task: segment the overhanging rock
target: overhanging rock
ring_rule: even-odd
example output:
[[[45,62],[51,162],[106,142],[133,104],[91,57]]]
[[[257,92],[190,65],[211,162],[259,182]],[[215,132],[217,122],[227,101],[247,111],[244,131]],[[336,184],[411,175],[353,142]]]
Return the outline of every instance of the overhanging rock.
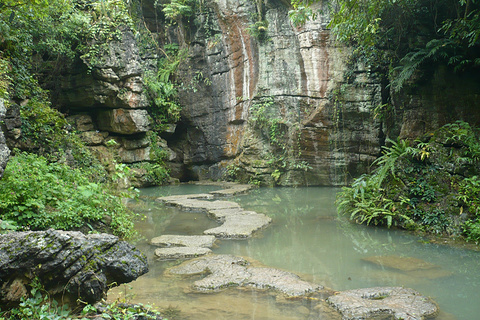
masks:
[[[148,272],[148,265],[146,257],[133,246],[115,236],[108,234],[92,234],[86,235],[80,232],[48,230],[44,231],[15,232],[0,235],[0,281],[2,285],[0,292],[0,301],[5,305],[16,305],[22,296],[28,292],[27,287],[33,278],[38,278],[51,297],[57,298],[61,302],[75,304],[79,300],[90,303],[94,303],[102,299],[110,287],[129,282]]]

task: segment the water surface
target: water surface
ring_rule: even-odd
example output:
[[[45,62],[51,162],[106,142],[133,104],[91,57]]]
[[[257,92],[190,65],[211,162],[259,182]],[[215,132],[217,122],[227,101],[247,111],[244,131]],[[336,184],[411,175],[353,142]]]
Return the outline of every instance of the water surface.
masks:
[[[477,319],[480,312],[480,252],[427,243],[421,238],[402,231],[361,226],[339,221],[334,206],[335,195],[338,189],[332,188],[311,187],[307,188],[262,188],[245,195],[232,198],[246,209],[266,214],[273,219],[272,225],[258,233],[254,238],[246,240],[219,240],[213,252],[244,256],[258,261],[267,266],[279,268],[296,273],[306,280],[320,284],[338,291],[343,290],[377,286],[401,286],[414,288],[424,295],[432,297],[440,306],[442,313],[437,319],[449,319],[466,320]],[[201,294],[190,291],[189,286],[201,276],[185,278],[166,276],[163,270],[177,262],[161,262],[153,260],[153,249],[146,245],[138,245],[149,256],[151,272],[128,285],[114,290],[108,298],[127,295],[131,301],[154,305],[160,308],[177,307],[181,310],[179,319],[339,319],[322,305],[307,299],[291,301],[282,300],[272,293],[234,288],[211,294]],[[184,185],[181,186],[142,189],[143,200],[133,208],[146,216],[138,225],[139,230],[147,239],[164,234],[201,234],[204,230],[218,225],[201,213],[184,212],[152,202],[155,197],[167,195],[207,192],[219,187]],[[403,271],[381,266],[362,260],[373,256],[392,256],[417,258],[438,266],[436,269]]]

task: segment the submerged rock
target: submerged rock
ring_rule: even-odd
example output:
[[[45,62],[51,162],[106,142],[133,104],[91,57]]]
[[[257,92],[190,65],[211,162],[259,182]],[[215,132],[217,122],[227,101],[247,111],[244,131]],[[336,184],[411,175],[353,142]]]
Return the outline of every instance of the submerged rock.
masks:
[[[38,278],[40,282],[51,297],[60,297],[62,302],[75,304],[79,300],[94,303],[102,299],[110,287],[129,282],[148,272],[148,265],[146,257],[131,245],[115,236],[107,234],[94,234],[86,235],[80,232],[48,230],[35,232],[17,232],[0,235],[0,281],[2,285],[0,292],[0,301],[6,305],[18,303],[23,295],[27,292],[26,287],[34,278]]]
[[[389,256],[375,256],[364,258],[361,260],[372,263],[379,266],[383,268],[388,268],[398,272],[398,271],[403,273],[411,277],[426,279],[433,279],[450,276],[452,275],[452,272],[445,270],[441,269],[440,266],[430,263],[421,259],[411,257]]]
[[[223,288],[236,286],[243,287],[252,287],[260,289],[272,289],[281,292],[290,298],[303,296],[321,290],[323,286],[312,284],[302,280],[295,274],[277,269],[256,267],[249,266],[249,262],[243,258],[230,255],[210,255],[205,257],[200,258],[189,261],[177,267],[172,268],[168,271],[173,274],[189,275],[205,273],[209,273],[205,278],[195,281],[192,287],[198,291],[215,291]]]
[[[425,261],[421,259],[411,257],[389,256],[370,256],[372,257],[363,258],[362,260],[378,265],[407,272],[421,270],[427,270],[432,269],[439,268],[439,266]]]
[[[416,290],[399,287],[377,287],[371,288],[352,290],[342,292],[327,299],[329,303],[341,312],[344,320],[356,320],[384,318],[388,315],[388,319],[421,320],[434,315],[438,312],[438,306],[428,298],[421,295]]]

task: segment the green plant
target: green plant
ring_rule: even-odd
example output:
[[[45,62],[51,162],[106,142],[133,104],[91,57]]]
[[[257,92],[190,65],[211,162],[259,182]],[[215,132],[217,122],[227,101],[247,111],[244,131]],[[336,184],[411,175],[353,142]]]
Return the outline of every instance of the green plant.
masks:
[[[94,306],[87,304],[83,309],[81,313],[83,316],[88,318],[92,317],[99,316],[103,319],[122,320],[126,320],[143,319],[147,320],[152,319],[158,319],[161,314],[148,305],[136,304],[130,304],[115,302],[108,304],[101,304]]]
[[[162,11],[167,19],[169,19],[173,21],[177,21],[182,18],[188,18],[192,17],[195,13],[196,0],[169,0],[171,1],[163,5]],[[158,1],[156,1],[154,5],[158,5]]]
[[[32,279],[30,296],[21,298],[20,303],[18,307],[8,311],[0,312],[0,317],[6,316],[12,320],[22,320],[26,319],[33,320],[42,320],[46,319],[53,320],[71,319],[70,312],[67,305],[59,306],[56,300],[50,299],[48,293],[43,288],[38,279]]]
[[[64,164],[56,163],[50,163],[43,157],[32,154],[18,153],[9,161],[2,180],[0,180],[0,219],[14,221],[18,225],[36,230],[52,228],[66,230],[77,229],[86,226],[92,226],[95,222],[102,221],[106,215],[111,218],[110,227],[115,234],[124,237],[132,237],[135,233],[132,219],[133,213],[126,209],[118,197],[101,185],[91,181],[81,170],[72,168]]]
[[[472,241],[478,243],[480,242],[480,220],[476,219],[478,220],[470,220],[465,222],[463,229],[465,236],[468,241]]]
[[[247,32],[252,36],[256,38],[260,41],[265,41],[269,39],[268,36],[268,25],[269,25],[267,20],[263,20],[261,21],[257,21],[253,23],[247,28]]]

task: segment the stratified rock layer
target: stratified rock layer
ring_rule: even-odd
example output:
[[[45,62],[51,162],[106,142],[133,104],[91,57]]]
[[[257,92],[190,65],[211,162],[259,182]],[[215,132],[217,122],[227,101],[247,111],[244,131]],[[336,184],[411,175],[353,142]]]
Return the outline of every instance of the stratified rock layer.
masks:
[[[85,235],[80,232],[48,230],[35,232],[17,232],[0,235],[0,281],[2,285],[0,292],[0,301],[6,304],[13,303],[18,303],[23,293],[28,292],[24,287],[36,277],[52,297],[60,297],[62,302],[76,304],[78,299],[91,303],[95,303],[104,297],[109,287],[127,283],[148,272],[148,266],[146,257],[131,245],[115,236],[107,234],[95,234]]]
[[[369,288],[345,291],[333,296],[329,297],[327,301],[341,312],[344,320],[352,320],[375,319],[386,316],[390,319],[415,320],[421,320],[434,315],[438,312],[438,307],[428,298],[423,296],[415,290],[401,287],[378,287],[376,288]]]

